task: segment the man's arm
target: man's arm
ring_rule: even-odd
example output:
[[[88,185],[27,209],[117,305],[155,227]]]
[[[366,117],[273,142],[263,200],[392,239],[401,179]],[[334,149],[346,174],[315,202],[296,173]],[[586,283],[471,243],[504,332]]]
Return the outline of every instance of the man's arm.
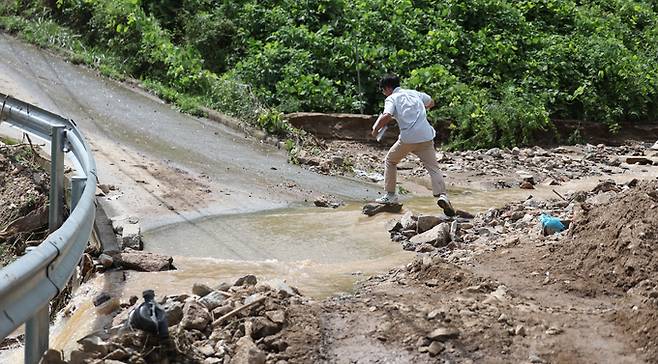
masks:
[[[389,123],[393,120],[393,118],[391,114],[387,113],[382,113],[378,118],[374,125],[373,126],[371,134],[374,137],[376,137],[380,130]]]

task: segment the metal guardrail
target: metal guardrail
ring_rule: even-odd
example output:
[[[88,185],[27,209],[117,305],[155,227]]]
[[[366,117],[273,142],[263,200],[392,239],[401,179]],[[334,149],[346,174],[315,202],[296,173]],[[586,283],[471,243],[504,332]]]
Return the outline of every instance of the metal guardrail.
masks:
[[[37,364],[48,347],[49,329],[49,301],[64,289],[76,267],[89,241],[95,217],[95,192],[97,179],[95,161],[89,147],[74,122],[42,109],[0,93],[0,100],[2,104],[0,111],[0,122],[5,121],[25,131],[50,141],[51,145],[51,182],[49,200],[49,229],[51,233],[41,244],[0,271],[0,339],[4,338],[25,322],[25,364]],[[63,222],[64,196],[64,161],[66,155],[73,163],[77,175],[71,179],[71,212],[67,220]]]

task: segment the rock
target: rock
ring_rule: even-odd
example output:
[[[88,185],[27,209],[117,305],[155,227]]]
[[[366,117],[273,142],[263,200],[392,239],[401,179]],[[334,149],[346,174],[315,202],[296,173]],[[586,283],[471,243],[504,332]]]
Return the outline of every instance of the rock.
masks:
[[[98,259],[102,266],[106,269],[108,269],[112,267],[114,262],[113,258],[107,254],[104,254],[104,253],[100,255]]]
[[[234,351],[235,353],[231,359],[229,363],[232,364],[265,364],[266,360],[266,354],[262,351],[256,346],[251,338],[247,336],[244,336],[238,340]]]
[[[122,249],[129,248],[136,250],[142,250],[143,246],[141,238],[141,228],[139,223],[129,223],[123,225],[121,236],[122,245]]]
[[[362,213],[368,216],[373,216],[381,212],[398,213],[401,211],[403,205],[399,203],[386,204],[376,203],[369,203],[365,205],[362,210]]]
[[[235,286],[256,285],[258,283],[257,278],[253,275],[247,275],[235,280],[237,281],[234,283],[234,287]]]
[[[435,309],[433,310],[427,314],[427,318],[428,320],[432,320],[436,318],[438,318],[441,320],[445,318],[445,310],[441,309]]]
[[[165,310],[167,322],[169,327],[176,325],[180,323],[183,317],[183,310],[184,304],[173,300],[167,300],[161,307]]]
[[[152,272],[171,270],[175,269],[172,264],[174,259],[170,256],[166,256],[154,253],[146,252],[140,252],[129,249],[114,256],[114,260],[125,269],[130,269],[139,271]]]
[[[212,356],[215,352],[214,348],[210,345],[206,344],[199,347],[198,348],[199,352],[203,355],[207,357]]]
[[[457,209],[456,210],[456,216],[463,219],[472,219],[476,216],[475,215],[469,212]]]
[[[107,363],[107,360],[117,360],[122,362],[128,359],[131,356],[123,349],[119,348],[111,352],[105,356],[106,360],[105,363]]]
[[[102,356],[108,355],[110,344],[101,339],[97,336],[89,336],[81,339],[76,342],[81,345],[84,352],[91,353],[98,353]]]
[[[427,338],[433,341],[440,341],[444,342],[448,340],[455,339],[459,337],[459,331],[454,328],[445,327],[441,327],[436,329],[427,335]]]
[[[417,245],[430,244],[436,247],[442,247],[447,245],[450,241],[450,225],[447,223],[442,223],[421,234],[415,236],[410,239],[410,242]]]
[[[200,297],[203,297],[212,292],[212,290],[208,285],[201,283],[194,283],[192,289],[192,293]]]
[[[399,220],[393,219],[386,223],[386,230],[390,233],[398,232],[402,230],[403,229],[402,225]]]
[[[216,357],[207,357],[203,362],[203,364],[219,364],[224,362],[224,360]]]
[[[537,355],[537,354],[531,353],[528,358],[531,363],[536,364],[542,364],[547,363],[542,359]]]
[[[400,230],[416,230],[417,226],[417,223],[416,218],[412,213],[411,211],[407,211],[402,217],[400,220],[400,222],[402,229]]]
[[[106,301],[105,301],[97,306],[96,307],[96,312],[101,315],[107,315],[119,309],[121,306],[120,302],[118,298],[113,297]]]
[[[499,148],[491,148],[485,152],[486,155],[491,156],[495,158],[502,158],[502,150]]]
[[[617,193],[613,191],[609,191],[607,192],[601,193],[590,197],[586,199],[586,203],[588,203],[594,205],[599,205],[606,204],[613,200],[615,197]]]
[[[222,304],[225,300],[226,299],[224,295],[218,291],[213,291],[211,292],[200,299],[199,302],[205,305],[208,309],[210,311],[214,310],[214,309]]]
[[[81,350],[73,350],[70,354],[70,359],[69,363],[72,364],[83,364],[87,363],[87,360],[92,358],[95,355],[92,353],[85,352]]]
[[[595,187],[592,189],[592,193],[599,194],[597,193],[613,191],[618,192],[621,190],[614,180],[610,179],[601,182]]]
[[[531,185],[535,185],[536,184],[533,176],[531,175],[521,175],[522,180],[523,182],[527,182],[531,184]]]
[[[431,356],[435,356],[445,350],[445,349],[444,345],[437,341],[435,341],[431,343],[428,348],[428,352]]]
[[[341,201],[331,197],[323,196],[319,196],[321,197],[316,198],[313,204],[317,207],[332,208],[336,208],[341,206],[345,204]]]
[[[542,185],[547,186],[557,186],[562,184],[556,180],[551,178],[546,178],[542,183]]]
[[[557,327],[552,326],[547,329],[545,333],[548,335],[557,335],[562,333],[563,331],[562,329]]]
[[[523,189],[534,189],[534,186],[530,182],[524,181],[520,183],[520,188]]]
[[[295,288],[290,286],[284,281],[280,279],[273,279],[262,283],[263,285],[269,287],[273,290],[277,291],[281,295],[287,296],[291,296],[300,295],[299,291]]]
[[[183,317],[180,324],[182,328],[189,329],[195,329],[201,331],[203,331],[211,321],[210,315],[206,307],[197,301],[192,300],[185,303],[183,310]]]
[[[285,312],[282,310],[276,310],[272,311],[268,311],[265,313],[268,318],[273,322],[278,324],[282,324],[285,323]]]
[[[264,337],[276,334],[281,330],[282,326],[283,325],[275,323],[264,317],[257,317],[251,320],[252,326],[251,335],[253,339],[257,340]]]
[[[653,150],[658,150],[658,141],[656,141],[651,148]]]
[[[626,157],[626,163],[629,164],[649,165],[652,165],[652,160],[645,157],[639,156],[634,156],[630,157]]]
[[[101,292],[101,293],[95,296],[92,302],[93,302],[94,306],[96,307],[102,304],[107,301],[108,301],[112,298],[110,294],[106,292]]]
[[[63,355],[62,351],[53,349],[48,349],[50,350],[47,350],[42,359],[41,364],[66,364],[66,363],[63,359]]]
[[[418,216],[416,224],[418,233],[422,233],[427,231],[431,229],[441,223],[446,221],[446,219],[437,216],[427,215]]]
[[[515,147],[513,148],[512,148],[511,152],[513,155],[517,155],[517,157],[520,153],[520,148],[516,147]]]
[[[519,325],[514,328],[514,335],[518,336],[522,336],[525,337],[526,335],[526,330],[524,326],[523,325]]]
[[[434,249],[435,249],[433,245],[426,243],[424,243],[417,246],[412,244],[411,243],[411,247],[415,246],[415,251],[421,253],[426,253],[434,251]]]
[[[231,284],[226,282],[221,282],[216,288],[215,286],[215,290],[226,292],[233,286]]]

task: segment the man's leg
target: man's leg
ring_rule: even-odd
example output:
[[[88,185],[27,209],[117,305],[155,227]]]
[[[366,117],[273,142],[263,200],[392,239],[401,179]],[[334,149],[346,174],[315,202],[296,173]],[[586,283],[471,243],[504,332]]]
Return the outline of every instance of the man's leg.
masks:
[[[385,175],[384,173],[385,191],[389,194],[395,194],[396,190],[397,165],[410,151],[412,149],[410,144],[403,144],[398,140],[390,149],[386,156],[385,161]]]
[[[435,152],[433,141],[429,141],[422,143],[418,143],[413,153],[419,157],[425,168],[429,173],[431,179],[433,194],[436,197],[442,194],[446,194],[447,192],[445,183],[443,178],[443,174],[436,159],[436,150]]]
[[[426,170],[429,172],[432,184],[433,195],[438,198],[437,204],[442,208],[447,216],[453,216],[457,213],[452,206],[447,196],[447,192],[442,172],[439,167],[436,157],[436,153],[433,141],[430,141],[422,143],[418,143],[413,152],[420,158]]]

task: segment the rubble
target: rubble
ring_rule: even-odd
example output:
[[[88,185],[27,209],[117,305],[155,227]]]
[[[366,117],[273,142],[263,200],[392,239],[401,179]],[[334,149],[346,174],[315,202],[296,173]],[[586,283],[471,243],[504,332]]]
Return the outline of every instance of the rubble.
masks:
[[[79,341],[80,348],[72,353],[70,361],[63,361],[59,352],[48,353],[53,363],[95,363],[102,359],[107,363],[109,359],[122,363],[159,363],[165,361],[179,363],[264,363],[277,356],[287,345],[284,340],[284,332],[290,323],[287,312],[292,305],[309,304],[309,300],[300,295],[296,289],[281,281],[271,281],[256,285],[253,276],[245,276],[228,289],[229,293],[212,288],[207,292],[208,285],[195,284],[193,290],[204,295],[184,295],[160,297],[158,302],[165,311],[169,328],[169,338],[161,338],[127,326],[128,313],[137,305],[126,304],[125,308],[117,307],[118,313],[113,324],[122,329],[104,334],[94,334]],[[232,311],[219,318],[215,315],[215,311],[206,304],[209,297],[223,297],[220,307],[227,307]]]

